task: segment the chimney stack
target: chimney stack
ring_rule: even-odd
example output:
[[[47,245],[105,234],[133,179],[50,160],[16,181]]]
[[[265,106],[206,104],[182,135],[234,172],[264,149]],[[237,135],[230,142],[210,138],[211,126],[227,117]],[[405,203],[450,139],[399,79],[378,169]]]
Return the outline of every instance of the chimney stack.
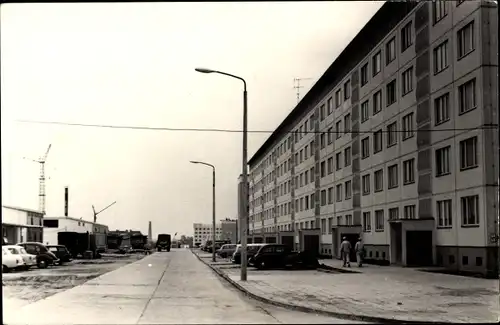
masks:
[[[153,222],[149,221],[148,232],[148,241],[151,243],[153,241],[152,234],[152,223]]]
[[[69,194],[69,190],[67,186],[65,188],[64,201],[65,199],[64,212],[64,216],[67,217],[68,217],[68,208]]]

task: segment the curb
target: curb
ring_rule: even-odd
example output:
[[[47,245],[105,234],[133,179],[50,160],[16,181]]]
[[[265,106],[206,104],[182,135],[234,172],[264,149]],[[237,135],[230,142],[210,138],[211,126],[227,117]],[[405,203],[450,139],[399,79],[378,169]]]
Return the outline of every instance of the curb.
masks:
[[[246,295],[256,300],[279,307],[285,308],[291,310],[313,313],[342,319],[367,322],[372,323],[406,324],[455,324],[455,322],[431,321],[414,321],[391,318],[376,317],[372,316],[348,314],[324,310],[276,301],[253,293],[248,290],[233,280],[221,271],[206,262],[197,254],[192,249],[191,251],[197,258],[200,261],[212,269],[217,275],[225,280]],[[357,273],[359,272],[348,271],[345,273]],[[333,273],[326,270],[326,273]]]

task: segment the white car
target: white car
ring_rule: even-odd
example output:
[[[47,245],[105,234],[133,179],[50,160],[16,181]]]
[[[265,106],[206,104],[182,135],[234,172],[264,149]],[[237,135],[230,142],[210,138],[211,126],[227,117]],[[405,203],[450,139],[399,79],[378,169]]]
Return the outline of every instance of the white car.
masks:
[[[29,269],[30,267],[38,265],[37,264],[37,262],[36,255],[29,254],[25,249],[24,247],[16,245],[5,245],[7,246],[2,246],[9,250],[12,254],[16,255],[21,256],[25,265],[24,267],[25,269]]]
[[[2,246],[2,272],[4,273],[9,271],[12,269],[16,269],[25,268],[25,264],[21,256],[19,255],[12,254],[5,246]]]

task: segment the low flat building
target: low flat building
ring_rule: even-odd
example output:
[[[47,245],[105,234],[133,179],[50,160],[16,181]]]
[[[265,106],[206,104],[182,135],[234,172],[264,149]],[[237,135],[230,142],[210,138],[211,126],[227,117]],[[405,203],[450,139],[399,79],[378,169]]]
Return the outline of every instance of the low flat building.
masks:
[[[9,244],[13,244],[27,241],[42,242],[43,238],[43,223],[44,215],[42,211],[40,211],[18,207],[8,206],[2,206],[2,228],[3,236]]]
[[[58,244],[58,234],[59,232],[96,233],[102,233],[107,234],[109,230],[108,226],[76,218],[68,217],[45,217],[43,221],[44,237],[44,243],[54,245]]]

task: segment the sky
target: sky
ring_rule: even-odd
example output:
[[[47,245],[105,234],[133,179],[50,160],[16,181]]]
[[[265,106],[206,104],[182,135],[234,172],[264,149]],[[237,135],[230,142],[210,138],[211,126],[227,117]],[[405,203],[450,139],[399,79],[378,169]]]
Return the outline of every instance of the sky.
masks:
[[[237,178],[241,173],[242,133],[132,130],[24,123],[19,120],[66,122],[70,123],[182,128],[242,129],[242,82],[220,75],[196,73],[193,68],[203,67],[231,73],[246,78],[248,89],[248,130],[274,130],[297,104],[294,78],[310,78],[301,82],[301,98],[305,94],[384,2],[312,2],[126,3],[5,4],[0,7],[1,39],[1,114],[2,204],[34,209],[39,207],[39,164],[28,159],[39,159],[52,144],[46,163],[46,216],[64,216],[64,186],[69,187],[69,216],[92,221],[92,204],[99,210],[116,201],[115,205],[98,215],[98,222],[115,229],[134,229],[147,233],[148,221],[152,221],[153,235],[166,232],[192,235],[194,222],[210,223],[212,216],[212,173],[208,166],[189,164],[192,159],[216,165],[217,220],[237,217]],[[248,139],[249,159],[256,152],[270,134],[250,133]]]

